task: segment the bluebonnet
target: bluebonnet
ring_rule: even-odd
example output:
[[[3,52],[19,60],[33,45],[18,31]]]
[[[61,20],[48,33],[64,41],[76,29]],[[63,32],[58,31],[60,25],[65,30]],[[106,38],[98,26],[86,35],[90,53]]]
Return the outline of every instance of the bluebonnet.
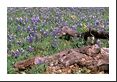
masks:
[[[19,24],[17,27],[17,31],[20,31],[21,30],[21,26]]]
[[[29,43],[32,43],[33,41],[33,36],[27,36],[26,39]]]
[[[97,26],[98,26],[100,22],[98,21],[100,20],[96,20],[94,25]]]
[[[21,41],[17,41],[17,44],[20,45],[23,43]]]
[[[25,21],[27,24],[29,20],[26,16]]]
[[[76,31],[77,29],[77,25],[76,24],[72,26],[71,25],[71,29]]]
[[[12,50],[12,56],[14,56],[16,58],[21,54],[18,49],[15,51]]]
[[[29,25],[27,28],[27,32],[28,32],[32,29],[31,28]]]
[[[34,52],[34,48],[30,46],[28,47],[28,51],[32,52],[33,50]]]
[[[31,19],[32,24],[36,25],[39,21],[39,17],[37,16],[33,16]]]
[[[37,27],[35,26],[33,26],[33,30],[34,32],[37,31]]]

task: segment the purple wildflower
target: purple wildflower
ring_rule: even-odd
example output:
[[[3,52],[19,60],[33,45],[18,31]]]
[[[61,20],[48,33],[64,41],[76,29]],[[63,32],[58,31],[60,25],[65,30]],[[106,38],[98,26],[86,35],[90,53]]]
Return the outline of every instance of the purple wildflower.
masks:
[[[49,34],[49,32],[48,31],[44,31],[43,34],[44,36],[48,36]]]
[[[27,28],[28,33],[31,29],[31,27],[29,25]]]
[[[82,27],[81,24],[81,22],[77,22],[77,27]]]
[[[68,26],[68,22],[66,21],[64,22],[62,22],[63,27],[64,26]]]
[[[57,35],[56,31],[52,31],[51,34],[52,36],[56,36]]]
[[[16,51],[12,51],[12,57],[13,55],[16,59],[20,54],[20,53],[18,49]]]
[[[19,30],[20,32],[21,28],[18,24],[17,29],[18,32]]]
[[[95,22],[95,26],[98,26],[99,24],[99,20],[96,20]]]
[[[56,36],[61,32],[61,28],[55,28],[51,33],[52,36]]]
[[[105,20],[104,24],[106,28],[107,27],[109,26],[109,20]]]
[[[38,23],[39,21],[39,16],[36,16],[35,19]]]
[[[39,21],[39,17],[37,16],[35,16],[31,18],[32,25],[33,24],[37,24]]]
[[[96,40],[96,44],[99,45],[95,47],[99,48],[101,47],[101,42],[98,38],[98,40]]]
[[[15,55],[15,51],[12,50],[11,53],[12,57],[13,56]]]
[[[35,25],[33,28],[34,33],[36,30],[37,32],[37,27]]]
[[[20,45],[23,43],[21,41],[17,41],[17,44]]]
[[[30,31],[30,32],[29,36],[33,36],[33,37],[37,34],[33,31]]]
[[[11,34],[12,35],[9,34],[7,35],[8,41],[14,41],[15,39],[15,35]]]
[[[31,36],[27,36],[27,38],[26,38],[29,43],[32,43],[33,41],[33,37]]]
[[[23,18],[21,16],[19,19],[20,24],[23,24]]]
[[[74,25],[70,28],[73,30],[77,30],[77,25]]]
[[[7,36],[8,41],[9,40],[11,40],[11,37],[9,33]]]
[[[28,18],[25,18],[25,22],[28,23]]]
[[[28,47],[28,51],[32,52],[33,50],[34,52],[34,48],[30,46]]]

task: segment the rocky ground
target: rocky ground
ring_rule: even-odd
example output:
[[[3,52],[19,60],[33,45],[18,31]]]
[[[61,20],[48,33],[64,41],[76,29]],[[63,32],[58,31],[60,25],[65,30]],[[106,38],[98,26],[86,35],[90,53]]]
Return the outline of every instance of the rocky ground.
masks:
[[[79,69],[83,68],[84,69],[79,71],[86,71],[86,73],[109,73],[109,49],[107,48],[99,48],[98,45],[91,45],[93,46],[89,46],[78,48],[65,50],[63,51],[58,53],[51,56],[43,57],[38,56],[33,58],[18,62],[15,64],[15,68],[19,70],[24,69],[24,70],[30,67],[33,67],[33,65],[39,65],[43,63],[47,64],[48,66],[45,73],[53,74],[53,73],[57,74],[66,73],[64,74],[68,73],[66,74],[74,73],[78,73]]]

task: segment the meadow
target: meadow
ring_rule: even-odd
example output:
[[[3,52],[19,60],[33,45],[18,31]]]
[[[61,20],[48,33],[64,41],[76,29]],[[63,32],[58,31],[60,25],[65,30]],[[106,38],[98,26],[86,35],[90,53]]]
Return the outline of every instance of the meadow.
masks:
[[[22,7],[20,8],[16,7],[8,7],[7,10],[7,73],[10,74],[17,74],[17,73],[14,68],[14,64],[18,61],[33,57],[38,55],[43,56],[49,56],[66,49],[77,48],[84,46],[85,40],[82,38],[72,38],[72,41],[68,41],[64,39],[60,39],[58,35],[58,33],[62,30],[58,29],[62,26],[70,26],[68,27],[78,32],[79,33],[85,32],[87,28],[91,27],[92,26],[98,30],[100,31],[104,31],[109,32],[109,8],[107,7],[37,7],[26,7],[28,8]],[[25,73],[30,74],[42,74],[45,72],[47,65],[43,64],[39,65],[37,65],[30,69],[27,69],[26,68]],[[107,40],[101,40],[101,47],[105,47],[109,48],[109,44]],[[101,21],[102,25],[100,27],[100,23]],[[102,29],[97,29],[101,27]],[[79,72],[82,73],[82,71]]]

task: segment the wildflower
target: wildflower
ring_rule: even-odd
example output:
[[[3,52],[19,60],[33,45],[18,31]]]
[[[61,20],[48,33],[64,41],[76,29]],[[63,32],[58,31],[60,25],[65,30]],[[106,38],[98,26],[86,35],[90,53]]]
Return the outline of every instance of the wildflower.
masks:
[[[17,44],[20,45],[23,43],[21,41],[17,41]]]
[[[68,26],[68,22],[66,21],[64,22],[62,22],[62,26]]]
[[[108,27],[109,25],[109,20],[106,20],[104,23],[104,27]]]
[[[21,23],[23,22],[23,18],[21,16],[19,19],[20,24]]]
[[[28,47],[28,51],[32,52],[33,50],[34,52],[34,48],[30,46]]]
[[[33,36],[27,36],[27,38],[26,38],[29,43],[32,43],[33,41]]]
[[[70,28],[73,30],[77,30],[77,25],[74,25]]]
[[[33,17],[31,19],[32,24],[37,24],[39,21],[39,17],[37,16]]]
[[[31,27],[29,25],[27,28],[28,33],[31,29]]]
[[[7,36],[8,41],[9,40],[11,40],[11,37],[9,33]]]
[[[28,18],[25,18],[25,22],[28,23]]]
[[[35,25],[33,28],[34,33],[36,30],[37,32],[37,27]]]
[[[33,36],[34,37],[36,35],[34,31],[30,31],[29,36]]]
[[[12,50],[11,53],[12,51],[12,57],[13,55],[16,59],[20,54],[20,53],[18,49],[15,51]]]
[[[18,24],[17,29],[18,32],[19,30],[20,32],[21,28]]]
[[[24,53],[24,49],[22,47],[20,50],[21,53]]]
[[[99,24],[99,20],[96,20],[95,22],[95,26],[98,26]]]
[[[42,23],[42,27],[44,27],[47,23],[45,19]]]
[[[35,19],[38,23],[39,21],[39,16],[36,16]]]
[[[24,27],[25,23],[26,22],[24,22],[22,17],[18,18],[17,21],[21,24],[19,25],[23,25]]]
[[[48,31],[44,31],[43,34],[44,36],[48,36],[49,34],[49,32]]]
[[[61,28],[55,28],[51,33],[52,36],[56,36],[62,31]]]

